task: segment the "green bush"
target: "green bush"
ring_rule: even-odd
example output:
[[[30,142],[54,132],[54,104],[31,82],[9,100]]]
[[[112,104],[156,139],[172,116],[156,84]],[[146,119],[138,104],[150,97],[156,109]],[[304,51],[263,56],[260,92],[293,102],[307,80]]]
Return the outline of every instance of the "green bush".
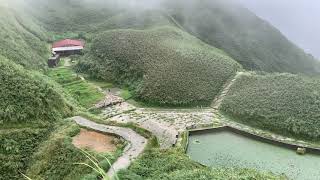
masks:
[[[67,115],[71,114],[72,110],[71,106],[67,104],[65,100],[62,96],[59,91],[57,91],[55,86],[41,75],[30,71],[27,71],[11,62],[0,56],[0,100],[0,121],[7,123],[8,122],[19,122],[19,123],[35,121],[53,121]]]
[[[25,11],[13,10],[14,5],[10,8],[0,6],[0,45],[0,55],[1,55],[25,67],[34,69],[41,68],[45,68],[47,58],[50,56],[50,52],[46,43],[47,39],[45,30],[44,30],[36,23],[34,18],[27,13],[21,13]]]
[[[188,180],[201,179],[205,180],[210,179],[255,179],[259,180],[268,179],[281,179],[281,177],[276,176],[272,174],[266,173],[260,173],[256,171],[252,170],[243,169],[238,170],[232,169],[211,169],[203,166],[189,159],[185,154],[175,150],[176,149],[166,150],[153,149],[146,152],[137,160],[130,166],[128,170],[123,170],[119,172],[119,178],[122,180],[140,180],[144,179],[153,180],[163,179],[172,180]]]
[[[253,75],[244,75],[239,77],[222,103],[221,110],[241,121],[247,124],[256,126],[265,129],[273,130],[280,133],[288,133],[299,137],[303,136],[308,138],[312,138],[316,139],[320,137],[320,116],[319,112],[320,106],[320,81],[317,79],[297,75],[285,74],[255,74]]]
[[[227,180],[225,179],[232,180],[267,180],[265,179],[272,180],[286,180],[287,178],[279,176],[275,176],[274,174],[268,173],[256,172],[258,171],[247,169],[214,169],[210,170],[206,169],[198,169],[194,170],[191,170],[187,171],[185,170],[177,171],[173,173],[163,175],[159,177],[155,177],[154,180],[196,180],[194,179],[201,180],[209,180],[207,179],[216,180]]]
[[[221,51],[205,44],[199,40],[176,28],[168,26],[169,27],[161,27],[149,30],[121,30],[109,31],[98,35],[91,46],[91,51],[80,62],[76,68],[80,71],[89,73],[91,76],[113,82],[121,85],[128,86],[132,89],[135,97],[146,102],[164,105],[192,105],[199,104],[208,105],[214,98],[228,79],[234,76],[236,72],[241,67],[236,62],[227,56]],[[91,62],[86,60],[91,58]]]
[[[69,68],[62,67],[49,70],[47,74],[48,76],[57,82],[62,85],[63,88],[65,93],[71,95],[72,98],[77,101],[78,104],[83,107],[88,108],[92,107],[94,104],[103,99],[105,95],[100,91],[93,85],[84,80],[80,80],[82,79]]]
[[[40,143],[47,139],[50,130],[50,126],[45,128],[36,128],[6,129],[0,129],[0,172],[0,180],[17,179],[23,179],[20,173],[25,173],[27,168],[30,163],[32,154],[36,151]]]
[[[137,174],[134,176],[138,176],[144,179],[152,178],[161,176],[162,174],[169,173],[179,170],[190,170],[200,168],[201,166],[195,162],[191,160],[185,155],[181,153],[174,150],[164,150],[152,149],[154,150],[149,150],[142,155],[139,159],[133,162],[129,169],[130,170],[123,171],[119,173],[119,178],[122,179],[121,177],[126,176],[126,174]]]
[[[92,180],[97,179],[98,174],[96,173],[90,168],[86,166],[77,164],[78,163],[86,163],[92,165],[87,157],[77,148],[72,144],[72,137],[76,135],[80,132],[80,127],[74,123],[68,120],[64,120],[59,122],[56,129],[46,141],[41,144],[41,145],[33,155],[32,160],[26,174],[29,177],[36,180],[39,179],[49,179],[47,180],[60,179],[66,180],[83,179]],[[104,153],[99,155],[96,153],[90,152],[98,161],[101,167],[108,171],[109,165],[106,161],[104,157],[107,157],[110,162],[114,162],[117,157],[121,154],[121,150],[119,149],[114,153]]]

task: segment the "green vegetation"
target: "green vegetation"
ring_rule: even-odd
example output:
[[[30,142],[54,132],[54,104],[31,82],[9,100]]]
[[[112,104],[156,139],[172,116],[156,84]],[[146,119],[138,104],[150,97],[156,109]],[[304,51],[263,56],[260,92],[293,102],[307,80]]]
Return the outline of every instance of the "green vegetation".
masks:
[[[16,11],[7,7],[5,7],[0,4],[0,43],[0,55],[1,55],[25,67],[35,69],[40,68],[44,68],[46,60],[49,55],[48,47],[45,41],[47,41],[45,32],[38,24],[34,22],[32,16],[26,13],[22,13],[18,10]]]
[[[93,77],[129,87],[135,97],[141,100],[152,104],[171,105],[188,105],[201,104],[208,105],[221,89],[223,85],[229,78],[233,77],[240,66],[234,61],[219,50],[211,47],[203,43],[197,39],[174,27],[162,27],[149,30],[124,30],[110,31],[100,34],[93,42],[90,52],[81,60],[76,69],[88,73]],[[86,60],[91,58],[91,62]]]
[[[75,163],[90,163],[86,156],[72,145],[72,137],[78,133],[80,128],[71,121],[61,119],[71,116],[76,106],[81,106],[80,110],[89,108],[105,96],[96,86],[106,89],[117,86],[122,87],[121,96],[125,99],[134,99],[144,105],[167,106],[187,106],[208,105],[219,93],[225,83],[243,68],[250,70],[260,70],[272,72],[284,72],[314,74],[320,72],[319,63],[313,58],[294,45],[270,25],[239,6],[220,0],[163,1],[162,8],[148,9],[116,6],[112,1],[62,0],[27,0],[14,4],[15,0],[0,4],[0,100],[0,180],[21,179],[22,173],[34,179],[96,179],[100,175],[89,168]],[[223,112],[244,123],[266,129],[310,139],[320,138],[320,126],[319,115],[320,103],[319,80],[306,77],[287,74],[255,74],[241,76],[232,87],[221,107]],[[187,141],[187,134],[183,134],[182,147],[168,150],[159,150],[157,140],[151,133],[133,124],[121,125],[129,127],[150,139],[148,149],[128,170],[123,170],[119,176],[123,179],[275,179],[282,178],[266,173],[260,173],[250,170],[222,169],[210,169],[190,160],[182,151]],[[75,56],[71,58],[81,61],[74,67],[77,71],[89,75],[89,81],[83,80],[70,68],[62,67],[63,60],[58,68],[46,70],[45,65],[50,51],[47,43],[65,38],[86,39],[86,48],[83,57]],[[105,157],[112,161],[121,154],[119,150],[113,154],[94,155],[103,169],[107,170],[110,166]],[[25,69],[32,69],[45,72],[48,77]],[[87,112],[78,112],[97,117]],[[50,80],[56,81],[60,86]],[[5,4],[11,5],[10,9]]]
[[[33,179],[63,179],[67,180],[82,179],[92,180],[96,179],[99,174],[94,171],[90,168],[76,163],[86,163],[91,165],[90,159],[89,159],[78,149],[72,145],[72,137],[79,133],[80,129],[79,127],[71,121],[67,121],[65,120],[58,125],[56,131],[52,133],[48,140],[41,144],[40,148],[36,152],[33,156],[30,165],[26,174],[29,177]],[[98,155],[97,153],[90,152],[98,161],[100,166],[107,170],[110,166],[108,160],[113,163],[120,154],[122,149],[119,149],[118,151],[112,154],[106,153]]]
[[[6,123],[22,123],[34,121],[53,121],[70,114],[72,110],[72,106],[68,105],[61,93],[54,84],[50,82],[41,75],[40,74],[25,70],[21,67],[0,56],[0,95],[0,121]]]
[[[242,75],[231,88],[227,96],[222,103],[221,110],[238,120],[244,123],[262,128],[272,130],[281,133],[285,133],[294,135],[297,137],[305,137],[311,139],[318,139],[320,136],[320,123],[319,119],[320,99],[320,82],[318,79],[295,75],[287,74],[256,74],[248,75]]]
[[[129,7],[124,7],[112,1],[87,1],[83,0],[75,1],[65,0],[47,1],[49,0],[41,1],[27,0],[28,4],[32,13],[39,22],[49,31],[53,31],[50,36],[55,40],[67,37],[74,38],[81,38],[91,42],[95,34],[103,32],[107,30],[128,29],[135,29],[144,30],[156,27],[167,26],[173,25],[183,30],[209,44],[224,51],[231,57],[240,63],[246,70],[258,70],[270,72],[283,72],[312,74],[320,72],[320,63],[313,57],[307,54],[302,50],[287,39],[276,29],[270,24],[259,18],[249,11],[231,0],[201,0],[203,1],[191,0],[187,2],[181,0],[173,1],[165,0],[159,8],[149,9],[139,8],[139,2],[137,6]],[[30,8],[34,6],[40,7],[36,11]]]
[[[79,104],[80,105],[86,108],[90,108],[91,107],[100,100],[104,98],[104,94],[101,92],[93,85],[84,80],[83,80],[69,68],[63,67],[61,67],[59,68],[52,69],[48,71],[47,75],[57,82],[61,84],[64,89],[66,93],[70,94]]]
[[[167,9],[174,18],[185,30],[207,43],[213,46],[223,50],[229,55],[240,63],[246,70],[257,70],[271,72],[308,73],[320,73],[320,63],[313,57],[307,54],[283,36],[280,32],[267,22],[259,18],[248,10],[232,0],[204,0],[200,1],[196,0],[191,0],[187,1],[181,0],[167,2]]]
[[[126,89],[122,90],[121,91],[120,96],[125,100],[127,100],[133,97],[132,96],[132,95],[130,91]]]
[[[119,178],[122,180],[139,180],[148,179],[153,180],[158,179],[183,180],[188,179],[186,180],[200,179],[204,180],[209,179],[255,179],[259,180],[268,179],[281,179],[283,178],[267,173],[259,173],[255,171],[251,170],[219,169],[211,169],[203,166],[190,160],[185,154],[175,150],[165,150],[151,149],[146,152],[137,160],[132,164],[128,170],[123,170],[119,172]]]
[[[66,100],[58,87],[43,76],[38,73],[26,70],[1,56],[0,57],[0,100],[0,120],[1,124],[0,131],[0,162],[1,160],[0,167],[0,180],[13,179],[20,179],[23,177],[19,172],[24,173],[30,164],[32,155],[37,149],[41,143],[47,139],[53,128],[53,123],[64,117],[72,114],[73,108]]]
[[[104,90],[105,90],[109,89],[114,88],[114,85],[111,83],[106,82],[102,80],[90,79],[91,78],[87,79],[89,83],[93,84],[99,87]]]
[[[46,29],[54,32],[54,39],[62,38],[67,36],[72,37],[87,39],[90,41],[90,34],[99,33],[107,30],[116,29],[127,29],[131,28],[136,29],[144,29],[152,27],[171,24],[169,20],[158,10],[149,10],[137,8],[134,10],[128,9],[129,5],[126,7],[114,1],[92,1],[80,0],[76,1],[64,0],[49,1],[47,0],[41,1],[27,0],[31,7],[30,9],[37,18]],[[40,8],[36,11],[32,10],[32,6],[36,6]]]
[[[24,173],[30,163],[31,159],[31,155],[36,151],[40,143],[44,141],[48,136],[50,132],[50,126],[45,126],[41,127],[28,127],[16,129],[11,128],[5,129],[0,128],[0,163],[0,180],[17,179],[22,179],[20,172]]]

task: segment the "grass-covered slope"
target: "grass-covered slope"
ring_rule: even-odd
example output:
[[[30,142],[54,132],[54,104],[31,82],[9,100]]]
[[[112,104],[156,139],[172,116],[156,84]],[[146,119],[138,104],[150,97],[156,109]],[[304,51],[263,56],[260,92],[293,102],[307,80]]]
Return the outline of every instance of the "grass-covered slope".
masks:
[[[0,57],[0,124],[1,122],[0,131],[0,180],[15,179],[22,179],[21,173],[25,172],[30,163],[32,154],[36,151],[40,144],[47,139],[52,130],[54,122],[71,113],[72,108],[65,100],[58,89],[52,84],[44,76],[34,72],[26,70],[21,66],[14,63],[1,56]]]
[[[134,89],[136,97],[144,101],[165,105],[209,104],[210,102],[221,89],[223,85],[229,78],[233,77],[240,66],[232,59],[219,50],[202,43],[201,41],[178,29],[173,27],[168,26],[147,30],[120,30],[108,31],[97,36],[92,45],[90,52],[79,64],[77,68],[81,71],[85,71],[95,77],[115,82],[122,85],[126,85]]]
[[[25,173],[27,176],[35,180],[46,179],[73,180],[83,179],[90,180],[94,180],[98,179],[98,173],[94,171],[90,168],[84,165],[76,164],[79,163],[86,163],[90,165],[93,165],[87,157],[82,153],[80,149],[76,148],[72,143],[72,138],[80,132],[80,127],[72,120],[68,119],[66,120],[60,121],[56,124],[55,129],[47,139],[47,140],[40,144],[37,149],[32,156],[26,172]],[[100,167],[106,170],[110,167],[108,160],[112,163],[121,153],[121,149],[119,149],[115,152],[111,152],[99,153],[99,156],[97,153],[86,150],[92,155],[96,157],[99,163]]]
[[[24,179],[20,173],[25,173],[26,170],[31,159],[32,154],[36,151],[38,147],[41,142],[45,141],[49,134],[51,126],[33,127],[26,127],[10,128],[6,128],[1,125],[0,130],[0,174],[0,180],[17,179]]]
[[[207,43],[223,50],[240,63],[248,70],[258,70],[272,72],[309,73],[316,73],[320,72],[320,67],[319,62],[299,48],[282,35],[280,31],[275,28],[267,22],[261,19],[238,3],[233,0],[191,0],[189,1],[179,0],[177,1],[171,1],[167,3],[167,8],[175,19],[190,33]]]
[[[69,0],[58,0],[54,1],[42,0],[27,0],[31,7],[35,6],[40,7],[32,13],[48,31],[61,34],[67,33],[73,37],[78,38],[86,37],[89,42],[91,35],[112,29],[128,29],[130,28],[143,30],[152,27],[167,25],[174,25],[186,31],[190,34],[215,47],[223,50],[231,57],[240,63],[248,70],[258,70],[270,72],[279,72],[302,73],[312,74],[320,72],[320,64],[312,56],[307,54],[301,49],[292,43],[275,28],[267,22],[261,19],[242,6],[232,0],[191,0],[187,1],[181,0],[174,1],[164,0],[153,6],[138,0],[134,1],[130,1],[122,0],[118,2],[110,0],[103,1]]]
[[[32,20],[34,20],[29,14],[22,11],[19,8],[15,9],[4,7],[0,4],[0,55],[4,56],[18,64],[22,65],[25,67],[34,69],[38,68],[42,68],[45,66],[47,58],[50,52],[46,43],[46,33],[39,25]]]
[[[50,82],[40,75],[24,69],[20,66],[16,65],[3,57],[0,56],[0,100],[0,121],[6,123],[26,123],[34,121],[52,121],[68,114],[71,112],[71,108],[65,101],[63,97]]]
[[[221,110],[244,123],[266,129],[272,130],[281,133],[285,133],[295,135],[300,137],[302,136],[311,139],[311,138],[315,139],[320,137],[320,115],[319,111],[320,107],[320,80],[302,76],[286,74],[269,74],[261,75],[255,74],[253,75],[242,75],[234,84],[224,100],[221,107]]]
[[[72,69],[65,67],[58,67],[60,68],[50,69],[47,74],[50,78],[54,80],[58,83],[61,84],[66,94],[68,94],[78,103],[76,104],[82,107],[89,108],[93,107],[94,104],[103,99],[105,95],[100,91],[93,85],[82,79],[72,71]]]
[[[184,180],[192,180],[197,179],[202,180],[215,179],[219,180],[228,179],[249,179],[262,180],[267,179],[272,180],[281,179],[285,179],[285,178],[268,173],[260,173],[256,171],[252,170],[242,169],[237,170],[235,169],[211,169],[200,165],[191,160],[184,154],[175,150],[159,151],[161,150],[149,150],[144,154],[130,166],[128,170],[124,170],[119,173],[119,178],[122,180]]]
[[[95,1],[79,0],[75,1],[69,0],[60,0],[52,1],[44,0],[40,1],[34,0],[28,0],[28,2],[31,6],[30,10],[32,12],[48,31],[59,33],[71,32],[76,33],[92,33],[101,32],[112,29],[125,29],[130,28],[143,29],[158,25],[166,25],[170,23],[168,19],[161,13],[159,11],[142,9],[138,5],[134,7],[133,2],[124,1],[122,0],[118,2],[110,0],[102,1]],[[39,10],[32,9],[32,6],[38,6]],[[138,4],[138,1],[134,3]]]

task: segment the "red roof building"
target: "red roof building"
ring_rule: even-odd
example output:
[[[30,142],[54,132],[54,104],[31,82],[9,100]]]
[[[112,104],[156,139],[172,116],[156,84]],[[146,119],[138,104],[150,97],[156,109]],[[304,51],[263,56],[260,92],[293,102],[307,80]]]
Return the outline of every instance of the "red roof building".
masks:
[[[80,46],[84,47],[84,42],[83,42],[79,40],[66,39],[64,40],[63,40],[53,43],[52,48],[65,47],[76,46]]]
[[[63,40],[53,43],[52,48],[52,52],[55,54],[68,55],[73,54],[77,54],[81,52],[81,51],[84,47],[84,42],[79,40],[78,40],[67,39]]]

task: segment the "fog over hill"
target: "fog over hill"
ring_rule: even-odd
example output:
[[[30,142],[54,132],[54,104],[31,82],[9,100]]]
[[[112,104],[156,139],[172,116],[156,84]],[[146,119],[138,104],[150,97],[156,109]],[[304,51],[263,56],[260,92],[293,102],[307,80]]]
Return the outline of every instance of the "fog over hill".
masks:
[[[244,5],[256,14],[262,18],[268,21],[276,27],[283,33],[291,40],[302,48],[308,53],[312,54],[319,59],[320,57],[320,48],[319,44],[320,40],[320,23],[316,22],[320,17],[320,1],[314,0],[258,0],[238,0]]]

